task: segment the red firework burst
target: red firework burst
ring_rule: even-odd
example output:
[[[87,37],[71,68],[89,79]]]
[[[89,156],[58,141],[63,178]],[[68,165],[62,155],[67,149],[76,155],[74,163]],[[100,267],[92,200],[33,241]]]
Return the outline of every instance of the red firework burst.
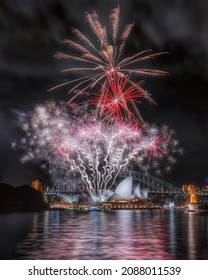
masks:
[[[97,109],[97,114],[103,118],[108,119],[112,118],[121,120],[126,118],[129,119],[134,119],[136,110],[136,117],[139,113],[136,105],[140,100],[140,99],[145,97],[143,91],[140,91],[140,87],[141,83],[136,83],[129,85],[129,77],[125,76],[117,76],[115,71],[110,74],[106,74],[107,79],[106,83],[102,85],[100,92],[96,94],[90,99],[89,103],[95,105]]]

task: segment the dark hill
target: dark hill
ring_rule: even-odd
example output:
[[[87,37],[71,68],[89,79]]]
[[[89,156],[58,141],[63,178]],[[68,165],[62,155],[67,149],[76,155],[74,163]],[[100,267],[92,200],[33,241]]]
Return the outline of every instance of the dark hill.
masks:
[[[38,211],[43,210],[47,208],[47,205],[44,200],[42,193],[32,188],[28,185],[18,186],[20,187],[14,187],[10,185],[4,183],[0,183],[0,211]]]

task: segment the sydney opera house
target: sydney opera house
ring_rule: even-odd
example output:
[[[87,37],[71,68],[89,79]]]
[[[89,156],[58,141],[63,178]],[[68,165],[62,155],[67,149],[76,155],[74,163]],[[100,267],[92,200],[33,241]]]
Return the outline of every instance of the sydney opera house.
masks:
[[[89,201],[92,203],[97,203],[111,201],[117,201],[124,200],[129,201],[135,199],[143,198],[143,199],[148,197],[148,192],[147,188],[141,188],[139,183],[135,187],[133,184],[133,177],[129,176],[119,183],[115,190],[107,190],[102,193],[102,195],[95,195],[91,194],[87,197],[85,197],[85,200]],[[74,203],[78,202],[83,199],[80,194],[68,195],[70,194],[61,193],[60,196],[65,199],[68,203]]]

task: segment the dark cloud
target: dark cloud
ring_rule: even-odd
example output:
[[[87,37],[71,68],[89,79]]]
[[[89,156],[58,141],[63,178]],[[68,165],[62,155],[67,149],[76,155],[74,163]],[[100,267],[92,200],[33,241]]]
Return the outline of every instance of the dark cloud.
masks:
[[[186,153],[179,159],[172,172],[163,177],[171,182],[179,185],[191,182],[204,185],[208,176],[207,164],[208,116],[207,109],[208,95],[207,91],[208,81],[208,2],[204,0],[193,1],[183,0],[164,0],[98,1],[92,0],[87,2],[83,0],[69,1],[65,0],[32,0],[10,1],[2,0],[0,7],[0,112],[0,172],[2,180],[16,185],[32,181],[36,177],[42,177],[48,181],[48,177],[41,172],[38,166],[19,164],[19,153],[11,149],[11,143],[20,133],[15,123],[14,109],[29,110],[35,104],[51,98],[66,98],[65,92],[49,94],[47,89],[62,79],[59,73],[60,64],[54,58],[54,54],[60,47],[60,41],[70,34],[69,27],[74,26],[80,28],[83,32],[88,34],[88,27],[84,19],[83,11],[96,10],[105,24],[110,9],[120,4],[121,8],[121,25],[134,21],[134,29],[128,41],[125,51],[125,55],[129,55],[144,49],[150,48],[156,51],[168,51],[169,55],[163,56],[148,65],[169,71],[169,77],[161,79],[145,79],[145,86],[153,95],[158,106],[150,106],[146,103],[142,104],[141,109],[143,117],[149,122],[161,124],[166,123],[176,131],[177,136]]]

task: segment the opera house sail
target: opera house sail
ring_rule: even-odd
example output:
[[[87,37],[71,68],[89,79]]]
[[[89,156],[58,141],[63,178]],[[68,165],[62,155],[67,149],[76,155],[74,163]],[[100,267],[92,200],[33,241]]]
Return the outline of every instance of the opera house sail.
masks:
[[[132,184],[133,178],[134,177],[130,176],[126,178],[119,184],[115,190],[115,196],[118,200],[119,199],[131,200],[132,190]]]

